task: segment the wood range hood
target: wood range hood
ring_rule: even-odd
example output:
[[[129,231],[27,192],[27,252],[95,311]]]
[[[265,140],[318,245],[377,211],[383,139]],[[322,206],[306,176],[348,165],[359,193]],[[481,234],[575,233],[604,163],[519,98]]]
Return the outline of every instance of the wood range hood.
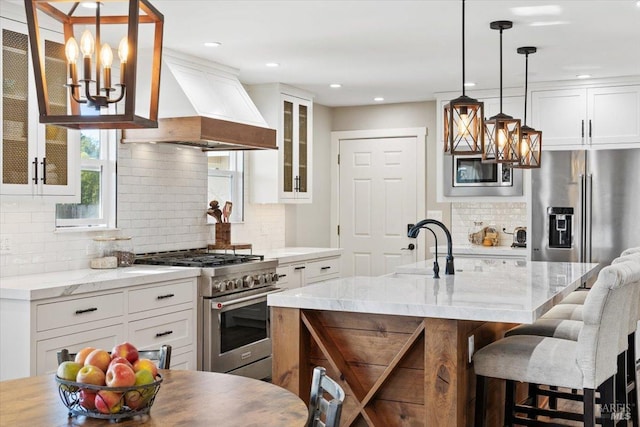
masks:
[[[237,70],[211,62],[165,50],[163,54],[160,91],[158,127],[149,129],[127,129],[122,132],[121,143],[169,143],[203,148],[203,151],[277,149],[276,130],[269,127],[237,77]],[[148,96],[147,88],[141,87],[135,95],[142,97]],[[139,60],[139,68],[151,62]]]

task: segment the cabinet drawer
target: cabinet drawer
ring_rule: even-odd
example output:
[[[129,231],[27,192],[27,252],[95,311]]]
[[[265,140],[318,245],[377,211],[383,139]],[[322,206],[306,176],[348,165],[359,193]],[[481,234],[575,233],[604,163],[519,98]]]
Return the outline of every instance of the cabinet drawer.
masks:
[[[38,305],[36,318],[37,332],[94,321],[123,315],[123,305],[124,301],[122,292],[110,294],[80,298]]]
[[[181,354],[173,355],[172,353],[170,368],[172,370],[196,370],[196,366],[195,355],[192,350]]]
[[[131,290],[128,294],[128,301],[129,313],[135,313],[175,305],[184,303],[193,302],[194,294],[194,281],[182,281],[140,289]]]
[[[110,351],[115,345],[125,341],[124,329],[124,324],[121,324],[89,330],[79,333],[38,341],[36,345],[36,374],[39,375],[54,373],[57,368],[57,352],[64,348],[68,349],[70,353],[76,353],[83,348],[90,346],[99,349]]]
[[[195,322],[193,312],[193,310],[186,310],[178,312],[149,318],[136,321],[130,322],[128,328],[128,340],[141,349],[158,349],[162,344],[167,344],[173,347],[179,347],[189,345],[195,342],[194,337]]]
[[[307,282],[312,281],[318,281],[314,279],[324,280],[330,276],[334,276],[340,273],[340,258],[328,258],[322,260],[307,262],[306,267],[306,274]]]

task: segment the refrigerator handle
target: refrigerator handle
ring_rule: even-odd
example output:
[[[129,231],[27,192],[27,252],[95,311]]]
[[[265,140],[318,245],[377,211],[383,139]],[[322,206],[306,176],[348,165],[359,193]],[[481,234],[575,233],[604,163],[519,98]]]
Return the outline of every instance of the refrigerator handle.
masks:
[[[585,237],[586,231],[586,203],[585,205],[586,197],[586,176],[582,174],[579,175],[580,181],[580,219],[581,223],[580,230],[579,257],[579,262],[586,262],[586,241]]]
[[[593,195],[592,185],[593,183],[591,174],[586,176],[586,185],[585,192],[586,196],[585,201],[585,227],[584,225],[585,233],[585,254],[587,258],[586,262],[591,262],[592,258],[592,193]]]
[[[584,120],[582,120],[581,123],[581,136],[582,140],[583,140],[584,140],[585,134]],[[581,141],[583,142],[585,141],[583,141]]]

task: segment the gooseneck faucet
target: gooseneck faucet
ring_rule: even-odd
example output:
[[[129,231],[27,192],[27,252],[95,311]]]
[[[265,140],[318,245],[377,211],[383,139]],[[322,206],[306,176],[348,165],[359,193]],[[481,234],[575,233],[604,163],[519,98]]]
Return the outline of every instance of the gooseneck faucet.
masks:
[[[439,221],[432,219],[425,219],[420,221],[410,228],[407,234],[409,238],[416,238],[422,228],[428,228],[433,234],[433,231],[426,226],[433,225],[440,227],[445,233],[447,240],[447,250],[445,274],[450,275],[454,275],[454,258],[452,254],[452,240],[450,232],[444,224]],[[437,251],[436,253],[436,258],[434,264],[434,277],[438,278],[439,267],[437,263]],[[437,250],[437,239],[436,241],[436,252]]]

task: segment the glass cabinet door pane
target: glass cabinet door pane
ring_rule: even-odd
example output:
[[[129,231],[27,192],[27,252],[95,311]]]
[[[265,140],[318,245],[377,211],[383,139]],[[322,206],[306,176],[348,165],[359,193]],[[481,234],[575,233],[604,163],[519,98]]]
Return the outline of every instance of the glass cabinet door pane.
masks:
[[[303,105],[299,105],[298,115],[299,131],[298,165],[299,181],[299,185],[298,192],[307,192],[308,156],[307,134],[308,132],[307,118],[308,110],[307,106]]]
[[[50,40],[45,40],[45,71],[50,83],[47,87],[50,102],[51,114],[67,114],[67,100],[65,83],[66,75],[66,66],[64,45]],[[44,170],[45,178],[42,184],[49,185],[67,185],[68,175],[67,167],[68,163],[68,154],[67,129],[55,126],[47,125],[45,132],[46,137],[45,144]]]
[[[4,29],[2,35],[2,50],[3,60],[2,65],[3,101],[2,166],[2,183],[7,184],[29,184],[29,178],[28,125],[28,35]]]
[[[283,192],[293,192],[293,110],[293,103],[288,101],[284,101],[283,146],[282,148],[284,157],[283,162],[283,169],[284,174],[283,178]]]

